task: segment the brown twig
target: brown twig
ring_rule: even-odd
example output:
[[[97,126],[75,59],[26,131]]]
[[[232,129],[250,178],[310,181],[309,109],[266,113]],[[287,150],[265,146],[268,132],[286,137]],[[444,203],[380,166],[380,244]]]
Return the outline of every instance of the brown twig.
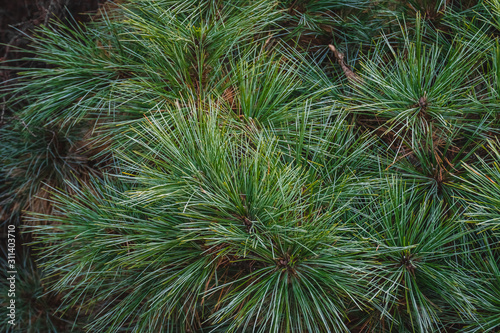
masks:
[[[362,84],[363,82],[362,78],[360,77],[349,68],[346,64],[344,59],[344,55],[336,49],[333,45],[329,44],[328,46],[333,53],[338,62],[347,78],[351,83],[356,84]]]
[[[395,161],[390,164],[385,170],[386,171],[396,163],[402,159],[414,153],[412,152],[414,151],[411,151],[403,155],[398,157]]]
[[[3,96],[2,111],[0,118],[0,125],[3,125],[4,123],[4,118],[5,112],[6,106],[5,108],[6,102],[5,96],[4,98]]]
[[[37,137],[29,128],[25,122],[20,118],[18,116],[14,115],[13,117],[17,120],[21,122],[25,128],[33,137]]]

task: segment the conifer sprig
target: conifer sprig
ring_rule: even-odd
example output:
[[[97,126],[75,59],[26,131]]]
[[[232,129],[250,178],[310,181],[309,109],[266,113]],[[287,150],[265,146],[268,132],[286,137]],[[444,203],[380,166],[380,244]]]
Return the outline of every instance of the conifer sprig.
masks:
[[[498,331],[500,182],[499,124],[500,50],[498,43],[498,1],[366,1],[131,0],[104,6],[89,25],[58,23],[42,28],[32,37],[34,60],[45,65],[27,69],[4,90],[7,124],[1,126],[0,198],[3,219],[26,226],[20,241],[28,241],[39,264],[23,261],[21,318],[32,318],[32,331],[145,332],[489,332]],[[23,293],[32,286],[39,293],[30,298]]]

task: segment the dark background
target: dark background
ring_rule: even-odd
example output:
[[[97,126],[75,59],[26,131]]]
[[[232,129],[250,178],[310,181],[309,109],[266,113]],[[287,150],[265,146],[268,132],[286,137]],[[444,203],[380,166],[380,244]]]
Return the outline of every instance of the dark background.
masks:
[[[30,67],[30,63],[19,61],[25,55],[17,49],[19,47],[24,48],[29,47],[29,42],[26,34],[30,35],[37,26],[45,24],[50,24],[50,20],[57,17],[63,20],[67,20],[73,18],[78,21],[87,21],[89,18],[89,14],[96,12],[100,4],[107,0],[0,0],[0,63],[6,60],[19,60],[7,63],[8,66],[13,66]],[[16,71],[11,69],[0,69],[0,82],[10,79],[15,77]]]

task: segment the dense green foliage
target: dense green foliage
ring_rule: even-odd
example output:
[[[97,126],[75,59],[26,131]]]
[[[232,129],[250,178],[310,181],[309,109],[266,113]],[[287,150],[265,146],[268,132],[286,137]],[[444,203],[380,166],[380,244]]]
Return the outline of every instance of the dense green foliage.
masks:
[[[0,129],[0,199],[5,224],[17,224],[24,233],[17,236],[31,246],[18,257],[18,327],[2,322],[0,328],[9,332],[492,332],[500,330],[500,0],[464,1],[425,0],[403,1],[127,0],[120,4],[106,4],[89,25],[55,23],[38,31],[32,39],[35,59],[44,66],[27,69],[0,94],[8,98],[9,122]],[[0,293],[6,294],[3,278]]]

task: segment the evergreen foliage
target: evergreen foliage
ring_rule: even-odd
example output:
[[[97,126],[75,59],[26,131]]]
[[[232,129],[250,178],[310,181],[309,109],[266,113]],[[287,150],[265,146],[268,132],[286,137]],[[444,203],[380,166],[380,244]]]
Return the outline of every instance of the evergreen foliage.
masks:
[[[7,99],[8,123],[0,128],[0,199],[4,225],[17,224],[26,247],[18,257],[18,324],[15,328],[2,321],[0,328],[8,332],[494,332],[500,330],[500,19],[500,1],[417,0],[413,1],[128,0],[104,5],[90,24],[52,22],[32,36],[34,59],[43,66],[28,68],[0,94]]]

